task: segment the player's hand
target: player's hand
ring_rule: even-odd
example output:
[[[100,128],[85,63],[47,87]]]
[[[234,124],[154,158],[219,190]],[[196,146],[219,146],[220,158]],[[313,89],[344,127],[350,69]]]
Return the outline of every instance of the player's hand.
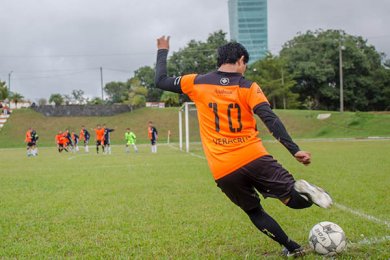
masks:
[[[169,42],[170,36],[163,36],[157,39],[157,48],[160,49],[165,49],[169,50]]]
[[[304,151],[298,151],[294,156],[298,161],[305,165],[309,165],[311,162],[311,156],[310,152]]]

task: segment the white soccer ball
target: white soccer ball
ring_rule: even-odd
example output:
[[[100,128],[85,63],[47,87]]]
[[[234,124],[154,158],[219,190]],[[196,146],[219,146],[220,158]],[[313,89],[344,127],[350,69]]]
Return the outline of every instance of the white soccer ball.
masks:
[[[309,243],[311,248],[316,252],[322,255],[329,256],[333,256],[337,254],[342,252],[346,247],[346,239],[345,234],[341,227],[336,224],[331,222],[325,221],[326,222],[321,222],[315,225],[311,230],[309,234]]]

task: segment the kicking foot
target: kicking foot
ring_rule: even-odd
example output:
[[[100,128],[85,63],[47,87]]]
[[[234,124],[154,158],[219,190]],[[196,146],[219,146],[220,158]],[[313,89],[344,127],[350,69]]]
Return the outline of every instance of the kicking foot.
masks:
[[[315,204],[320,207],[325,208],[329,208],[333,203],[332,199],[328,193],[324,190],[321,188],[307,182],[307,181],[303,180],[299,180],[295,182],[294,187],[297,192],[303,197],[307,199]]]
[[[296,258],[298,257],[302,257],[306,254],[306,250],[302,247],[296,249],[291,252],[286,248],[284,247],[282,250],[282,255],[286,257],[292,257]]]

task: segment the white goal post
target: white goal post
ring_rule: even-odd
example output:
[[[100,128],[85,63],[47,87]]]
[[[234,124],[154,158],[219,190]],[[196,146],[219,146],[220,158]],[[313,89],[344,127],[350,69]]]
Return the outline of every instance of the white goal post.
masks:
[[[183,128],[182,115],[184,111],[184,116],[185,124],[184,128],[185,134],[185,140],[186,152],[189,152],[190,148],[189,141],[190,143],[189,136],[189,130],[190,132],[189,125],[189,110],[196,105],[195,104],[194,102],[186,102],[180,107],[179,112],[179,146],[180,150],[183,150]]]

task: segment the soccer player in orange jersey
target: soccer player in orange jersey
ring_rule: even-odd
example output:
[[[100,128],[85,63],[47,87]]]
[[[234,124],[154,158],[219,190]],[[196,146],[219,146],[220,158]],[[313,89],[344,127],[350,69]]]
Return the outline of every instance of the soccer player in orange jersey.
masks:
[[[67,153],[68,152],[67,145],[67,139],[64,135],[64,134],[60,129],[58,133],[55,137],[55,141],[57,146],[58,152],[60,152],[61,153],[64,149]]]
[[[154,126],[152,121],[149,121],[148,124],[148,138],[150,139],[151,143],[151,149],[152,153],[157,153],[157,145],[158,133],[157,129]]]
[[[27,131],[25,137],[25,142],[27,145],[27,156],[29,157],[33,155],[32,150],[34,145],[32,139],[32,128],[30,127]]]
[[[101,144],[102,148],[102,150],[103,154],[105,150],[104,147],[104,128],[102,128],[100,124],[94,129],[94,130],[96,134],[96,150],[98,154],[99,152],[99,147]]]
[[[283,254],[287,256],[299,256],[305,254],[305,249],[296,242],[289,238],[277,222],[265,212],[260,203],[260,199],[256,190],[264,197],[277,198],[290,208],[298,209],[310,207],[314,203],[321,207],[326,208],[331,207],[332,199],[324,190],[303,180],[296,181],[291,174],[278,163],[267,151],[258,135],[254,113],[260,118],[276,139],[280,141],[299,162],[308,165],[311,161],[311,153],[302,150],[292,140],[281,121],[273,112],[266,97],[258,84],[245,79],[243,75],[247,67],[249,55],[245,47],[238,43],[229,43],[218,48],[217,70],[206,74],[190,74],[177,77],[167,77],[167,58],[169,47],[169,37],[163,36],[157,40],[156,86],[161,89],[174,92],[187,94],[196,105],[198,112],[198,118],[203,148],[210,168],[217,185],[226,195],[229,199],[243,210],[258,229],[269,237],[283,246]]]

